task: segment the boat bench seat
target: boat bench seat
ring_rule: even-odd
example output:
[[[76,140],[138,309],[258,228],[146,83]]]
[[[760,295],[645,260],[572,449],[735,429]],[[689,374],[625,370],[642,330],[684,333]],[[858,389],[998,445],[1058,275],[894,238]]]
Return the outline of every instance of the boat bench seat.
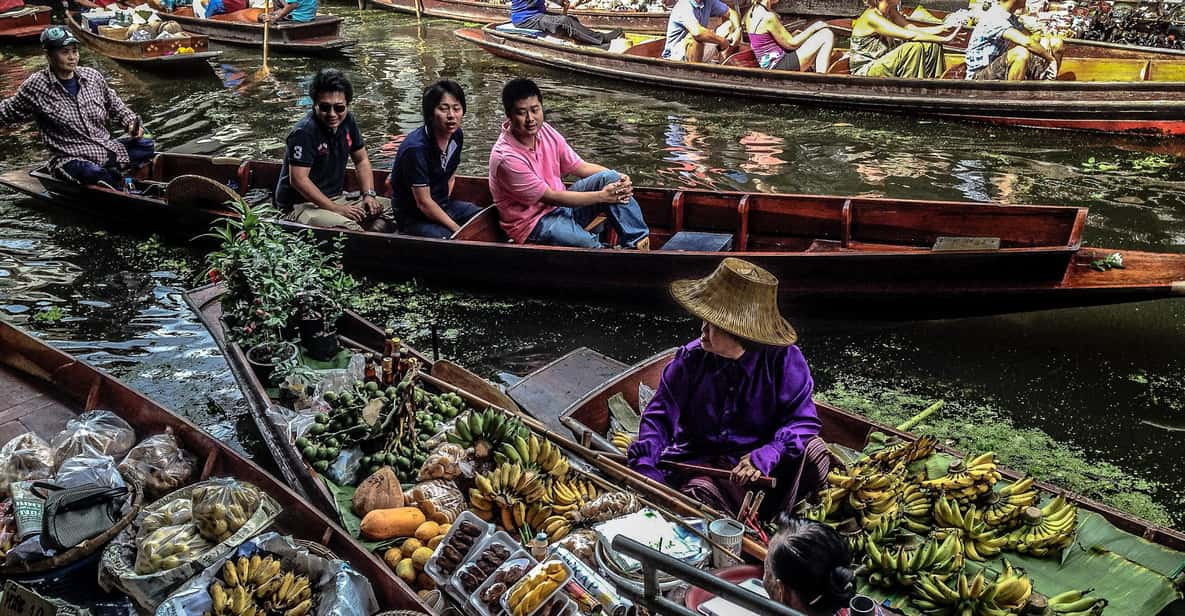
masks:
[[[517,27],[510,23],[505,23],[494,27],[496,30],[510,34],[515,34],[534,37],[542,37],[546,35],[545,31],[534,29]]]
[[[731,251],[733,243],[733,234],[685,231],[678,231],[658,249],[664,251],[692,251],[715,252],[726,252]]]
[[[850,242],[845,247],[842,242],[837,240],[826,240],[816,239],[802,252],[824,252],[828,253],[835,252],[864,251],[895,252],[927,252],[928,249],[918,247],[893,244],[872,243],[864,242]]]

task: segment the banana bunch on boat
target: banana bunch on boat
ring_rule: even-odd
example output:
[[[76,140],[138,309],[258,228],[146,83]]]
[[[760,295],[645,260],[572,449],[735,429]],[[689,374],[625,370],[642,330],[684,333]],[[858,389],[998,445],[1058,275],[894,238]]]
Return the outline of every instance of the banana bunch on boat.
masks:
[[[636,434],[620,430],[616,430],[611,433],[610,438],[610,443],[622,453],[627,453],[629,446],[638,439]]]
[[[560,481],[566,478],[570,469],[570,463],[561,449],[550,441],[533,434],[526,436],[520,434],[511,441],[503,443],[494,454],[494,460],[499,466],[512,463],[521,465],[524,469],[531,470],[554,481]]]
[[[262,557],[258,555],[227,560],[220,573],[208,589],[212,604],[210,610],[205,612],[202,616],[304,616],[312,611],[314,597],[310,578],[304,575],[297,575],[292,571],[284,571],[279,560],[271,556]]]
[[[494,409],[487,409],[483,412],[473,411],[457,419],[452,428],[446,435],[447,441],[472,450],[478,461],[487,460],[495,451],[501,451],[504,455],[508,453],[502,450],[503,445],[511,444],[517,448],[516,438],[528,436],[529,431],[519,420]]]
[[[880,547],[874,540],[866,543],[866,559],[863,573],[868,573],[869,583],[886,588],[901,587],[912,587],[923,573],[939,575],[951,574],[962,570],[965,563],[962,543],[958,533],[950,533],[941,541],[935,536],[923,541],[905,542],[895,546]]]
[[[989,582],[981,571],[970,579],[967,574],[945,575],[921,574],[912,588],[911,603],[928,616],[1006,616],[1020,613],[1029,603],[1033,595],[1031,580],[1025,574],[1014,569],[1005,561],[1005,569],[994,582]]]
[[[935,527],[935,535],[940,538],[944,538],[950,529],[960,529],[965,556],[972,560],[982,562],[999,554],[1008,542],[1007,537],[997,536],[994,531],[983,522],[981,512],[972,506],[963,509],[956,500],[947,496],[939,496],[936,501],[933,512]]]
[[[521,528],[526,522],[528,504],[546,502],[547,488],[542,475],[517,463],[508,463],[496,467],[491,471],[477,474],[474,479],[475,486],[469,490],[469,499],[473,512],[483,520],[500,522],[502,528],[509,530]]]
[[[987,452],[976,457],[965,463],[961,460],[955,460],[949,466],[946,475],[935,479],[921,482],[922,487],[953,497],[963,504],[969,504],[992,491],[992,487],[1000,480],[1001,476],[997,469],[993,452]]]
[[[1066,500],[1061,494],[1041,508],[1027,507],[1021,514],[1022,525],[1007,536],[1006,540],[1008,548],[1024,554],[1040,557],[1059,554],[1073,543],[1077,529],[1077,508]]]

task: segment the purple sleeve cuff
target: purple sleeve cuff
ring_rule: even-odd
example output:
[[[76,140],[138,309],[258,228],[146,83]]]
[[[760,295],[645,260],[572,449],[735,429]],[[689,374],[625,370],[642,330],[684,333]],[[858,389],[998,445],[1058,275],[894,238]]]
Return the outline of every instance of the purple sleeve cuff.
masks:
[[[781,460],[783,449],[782,443],[775,441],[759,448],[751,452],[750,456],[750,460],[754,467],[765,475],[768,476]]]
[[[665,474],[660,470],[653,466],[634,466],[633,470],[638,473],[660,483],[666,483]]]

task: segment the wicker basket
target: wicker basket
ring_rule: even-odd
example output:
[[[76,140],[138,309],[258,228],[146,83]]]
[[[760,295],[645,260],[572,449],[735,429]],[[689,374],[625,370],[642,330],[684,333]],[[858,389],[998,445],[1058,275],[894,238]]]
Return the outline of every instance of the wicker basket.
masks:
[[[320,543],[302,539],[295,539],[294,543],[299,547],[306,550],[311,554],[330,560],[340,560],[336,554]]]

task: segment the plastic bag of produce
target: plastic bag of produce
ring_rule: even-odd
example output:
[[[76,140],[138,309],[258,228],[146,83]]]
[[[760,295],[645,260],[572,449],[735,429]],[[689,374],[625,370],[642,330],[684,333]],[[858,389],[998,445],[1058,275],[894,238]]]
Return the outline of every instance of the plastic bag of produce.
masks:
[[[452,523],[464,511],[468,509],[468,503],[460,489],[452,481],[438,480],[432,480],[417,484],[409,493],[414,505],[420,508],[428,519],[439,524]]]
[[[249,603],[268,601],[288,606],[296,597],[306,596],[311,605],[307,612],[292,612],[320,616],[370,616],[380,609],[369,581],[343,561],[320,558],[295,545],[291,537],[272,532],[251,539],[238,548],[230,557],[232,564],[223,558],[186,583],[162,603],[156,611],[156,616],[201,616],[208,613],[212,616],[234,616],[228,607],[216,609],[210,588],[216,583],[228,596],[235,592],[233,581],[240,581],[240,573],[246,569],[248,580],[257,579],[251,564],[254,556],[261,556],[255,567],[264,566],[268,557],[279,561],[278,576],[286,576],[290,571],[295,579],[288,592],[303,586],[303,578],[309,581],[309,592],[292,597],[276,598],[276,590],[263,590],[263,599],[249,598]],[[235,574],[229,575],[225,570],[235,565]],[[287,610],[299,609],[303,599]],[[255,612],[261,614],[265,611],[260,606]],[[245,612],[253,612],[249,605]]]
[[[50,446],[42,439],[32,433],[24,433],[8,441],[0,450],[0,500],[10,495],[10,484],[21,481],[47,479],[52,475],[53,454]]]
[[[66,459],[85,454],[92,455],[105,455],[119,459],[130,450],[135,443],[135,433],[129,424],[109,411],[95,409],[69,421],[65,429],[54,438],[51,444],[54,452],[54,469],[59,468]]]
[[[211,541],[218,542],[223,541],[241,528],[259,506],[261,492],[252,485],[228,478],[210,481],[195,487],[191,493],[193,504],[193,522],[202,536]]]
[[[182,524],[163,527],[149,533],[139,542],[134,569],[137,574],[145,575],[174,569],[187,562],[197,559],[215,546],[200,535],[192,524]]]
[[[127,485],[124,478],[120,473],[115,461],[112,457],[104,455],[91,455],[83,454],[64,460],[59,468],[54,480],[55,484],[64,488],[68,488],[96,484],[111,487],[123,487]]]
[[[150,574],[140,574],[135,572],[135,563],[138,557],[137,540],[141,526],[154,514],[169,508],[177,516],[175,501],[182,500],[192,502],[194,491],[206,486],[214,485],[223,486],[227,480],[217,479],[183,488],[146,507],[131,526],[123,531],[103,552],[99,576],[100,586],[109,591],[117,591],[128,595],[141,610],[152,611],[179,586],[216,562],[224,558],[247,539],[258,534],[269,526],[279,512],[279,505],[273,498],[260,492],[258,505],[245,524],[229,537],[197,557],[175,568]],[[235,482],[248,487],[250,484]],[[190,527],[197,529],[191,522]]]
[[[165,433],[150,436],[131,449],[119,466],[119,471],[129,478],[141,483],[149,500],[154,500],[181,487],[190,482],[196,469],[195,458],[180,446],[171,430],[167,429]]]
[[[192,501],[187,498],[180,498],[168,502],[161,508],[148,512],[141,518],[136,538],[137,543],[143,542],[147,535],[167,526],[173,526],[185,524],[192,525]]]
[[[592,567],[597,567],[595,552],[598,536],[596,532],[590,529],[581,529],[573,532],[555,542],[552,546],[562,547],[585,563]]]
[[[429,454],[418,475],[418,481],[426,481],[435,479],[446,480],[454,480],[460,477],[473,477],[473,462],[464,448],[456,444],[446,443],[439,446]]]

